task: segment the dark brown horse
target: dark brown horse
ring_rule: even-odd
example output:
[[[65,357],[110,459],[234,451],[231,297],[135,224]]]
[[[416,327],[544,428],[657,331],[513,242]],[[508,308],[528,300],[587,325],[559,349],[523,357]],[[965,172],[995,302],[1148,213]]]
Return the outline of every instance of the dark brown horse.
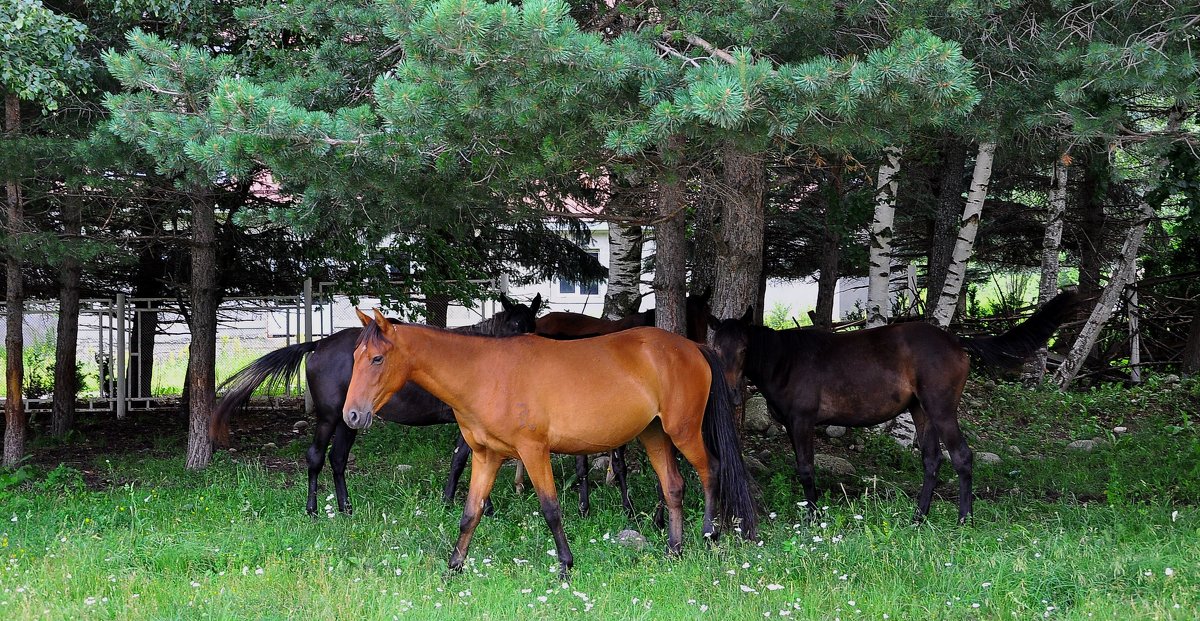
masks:
[[[332,438],[333,446],[329,456],[332,466],[336,500],[340,511],[350,513],[351,509],[346,486],[345,471],[349,454],[358,432],[343,424],[341,413],[352,370],[354,345],[362,328],[349,328],[319,340],[285,347],[265,355],[227,379],[221,386],[229,389],[217,405],[210,423],[210,437],[220,445],[229,445],[229,420],[233,412],[244,406],[253,392],[262,384],[277,385],[298,375],[300,366],[307,356],[306,378],[316,420],[313,441],[307,453],[308,471],[308,494],[306,507],[309,514],[317,515],[317,480],[326,458],[326,451]],[[413,426],[454,423],[455,419],[448,406],[415,384],[408,384],[376,413],[385,420]],[[540,294],[532,301],[532,307],[513,302],[503,295],[501,301],[504,310],[480,324],[456,329],[461,331],[494,336],[506,336],[532,332],[541,300]],[[450,504],[471,451],[460,435],[457,440],[443,497]]]
[[[942,459],[938,439],[946,446],[959,479],[959,519],[964,522],[972,512],[972,453],[959,428],[957,410],[969,368],[969,353],[992,365],[1018,361],[1034,353],[1075,310],[1079,298],[1071,292],[1055,297],[1023,323],[998,336],[975,338],[956,337],[929,323],[913,322],[842,333],[813,329],[776,330],[748,324],[753,314],[749,309],[741,319],[712,320],[716,333],[714,340],[733,386],[740,385],[742,373],[760,389],[773,416],[787,428],[795,450],[797,470],[810,513],[816,508],[817,499],[814,476],[813,433],[815,425],[872,426],[892,419],[907,409],[917,426],[917,438],[923,457],[925,476],[918,498],[915,520],[920,521],[928,512]]]
[[[552,312],[536,320],[536,335],[559,340],[571,340],[609,334],[637,327],[655,326],[655,309],[650,309],[616,320],[597,318],[580,313],[564,312]],[[686,298],[685,317],[687,337],[698,343],[705,344],[707,340],[707,322],[711,292],[711,288],[703,293],[690,295]],[[634,518],[634,509],[628,494],[627,481],[627,463],[625,457],[625,446],[612,449],[609,456],[609,463],[619,488],[623,507],[628,517]],[[588,455],[579,455],[576,459],[576,477],[579,487],[580,502],[579,509],[582,515],[588,515],[590,508],[590,489]],[[661,528],[663,524],[663,507],[660,501],[654,517],[654,523]],[[518,464],[516,476],[519,482],[522,477],[522,467]]]
[[[733,419],[730,392],[716,354],[674,334],[654,328],[638,328],[584,340],[558,341],[532,336],[491,339],[418,326],[390,324],[377,310],[374,320],[359,313],[365,327],[354,350],[354,369],[342,417],[355,430],[367,427],[392,394],[410,379],[452,407],[466,441],[474,452],[471,482],[460,526],[460,536],[448,563],[452,570],[460,569],[502,459],[519,456],[527,470],[556,543],[561,575],[565,580],[574,560],[565,537],[549,458],[551,452],[581,454],[610,450],[638,437],[665,491],[670,520],[667,545],[672,553],[681,550],[683,480],[670,450],[674,444],[695,468],[705,490],[704,534],[714,536],[714,508],[728,519],[740,519],[743,536],[756,535],[756,517]]]

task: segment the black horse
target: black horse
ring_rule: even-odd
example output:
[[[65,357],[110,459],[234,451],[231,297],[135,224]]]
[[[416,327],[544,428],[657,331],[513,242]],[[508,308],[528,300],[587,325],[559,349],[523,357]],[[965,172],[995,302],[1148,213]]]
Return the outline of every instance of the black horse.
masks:
[[[813,434],[815,425],[870,426],[888,421],[908,409],[917,427],[917,440],[923,456],[925,474],[914,519],[919,522],[927,514],[943,457],[937,441],[944,443],[959,479],[959,521],[966,521],[972,510],[972,453],[959,428],[957,411],[969,369],[969,354],[988,364],[1014,363],[1034,353],[1075,310],[1080,300],[1075,293],[1063,293],[1051,300],[1027,320],[1001,335],[977,338],[956,337],[929,323],[913,322],[843,333],[808,328],[776,331],[766,327],[750,325],[751,311],[739,319],[709,319],[715,330],[714,343],[727,369],[730,386],[741,386],[743,372],[761,391],[773,416],[787,428],[795,450],[796,466],[810,513],[815,510],[817,499],[814,476]]]
[[[317,515],[317,478],[324,465],[328,445],[332,437],[333,447],[329,454],[332,466],[338,510],[347,513],[352,511],[346,487],[345,471],[349,454],[358,432],[343,423],[342,410],[352,371],[354,347],[362,328],[349,328],[319,340],[288,346],[265,355],[227,379],[221,387],[230,389],[217,405],[210,423],[209,436],[218,444],[227,446],[229,439],[229,421],[231,414],[246,403],[255,389],[264,382],[277,384],[298,374],[300,365],[307,358],[306,376],[316,419],[313,442],[307,452],[308,472],[307,512]],[[394,395],[377,414],[385,420],[415,426],[456,423],[450,407],[415,384],[410,382]],[[501,337],[533,332],[541,298],[539,293],[530,307],[502,298],[503,311],[479,324],[456,329],[465,332]],[[460,434],[456,441],[450,472],[443,496],[447,503],[451,502],[471,450]]]

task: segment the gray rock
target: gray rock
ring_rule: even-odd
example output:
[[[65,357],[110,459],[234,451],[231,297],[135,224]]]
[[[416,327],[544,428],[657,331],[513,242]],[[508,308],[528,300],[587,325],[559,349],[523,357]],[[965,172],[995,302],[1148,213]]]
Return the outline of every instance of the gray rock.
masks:
[[[610,458],[606,455],[601,455],[592,460],[590,467],[590,475],[599,478],[603,478],[607,475],[610,463]]]
[[[856,474],[856,470],[852,464],[844,458],[817,453],[814,460],[816,467],[825,470],[841,475],[852,475]]]
[[[758,459],[756,457],[748,455],[744,457],[744,462],[747,468],[752,474],[757,475],[765,474],[767,471],[767,467]]]
[[[1008,448],[1009,452],[1015,455],[1019,456],[1023,454],[1021,450],[1018,446],[1014,445],[1010,445]]]
[[[616,537],[617,544],[637,550],[643,550],[648,544],[647,539],[641,534],[634,530],[623,530],[618,533]]]
[[[407,464],[398,464],[397,467],[397,471],[402,472],[408,472],[412,470],[414,466]]]
[[[825,433],[828,437],[833,438],[839,438],[843,436],[847,433],[847,428],[843,426],[834,425],[830,425],[826,427]]]
[[[1067,449],[1087,452],[1092,451],[1096,448],[1097,444],[1094,440],[1085,439],[1083,440],[1077,440],[1072,442],[1067,445]]]
[[[1001,458],[998,454],[990,452],[979,452],[974,455],[977,462],[985,464],[998,464],[1001,462]]]
[[[760,434],[766,431],[774,421],[771,416],[764,398],[760,396],[755,396],[746,401],[745,405],[744,420],[744,426],[747,431]]]
[[[305,420],[299,420],[294,423],[293,428],[294,433],[303,433],[310,425],[309,421]]]
[[[273,450],[277,449],[277,447],[276,443],[272,442],[267,442],[269,443],[264,444],[262,448],[264,450]]]
[[[1128,432],[1128,428],[1123,426],[1118,426],[1113,428],[1113,433],[1116,434],[1122,434]]]
[[[769,438],[773,438],[780,437],[786,435],[786,430],[783,426],[776,423],[772,423],[766,431],[764,435]]]
[[[1162,382],[1169,385],[1172,384],[1178,384],[1180,381],[1180,377],[1175,374],[1168,374],[1163,378]]]

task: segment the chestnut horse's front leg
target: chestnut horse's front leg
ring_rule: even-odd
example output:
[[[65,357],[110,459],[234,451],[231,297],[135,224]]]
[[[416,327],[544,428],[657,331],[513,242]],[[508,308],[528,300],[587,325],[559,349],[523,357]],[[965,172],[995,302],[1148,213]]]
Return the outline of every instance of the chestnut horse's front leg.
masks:
[[[460,535],[449,559],[449,570],[460,571],[466,558],[470,541],[483,513],[484,500],[489,496],[503,457],[484,447],[474,447],[471,480],[460,524]]]
[[[537,494],[544,518],[554,537],[560,568],[559,576],[561,580],[568,581],[570,571],[573,566],[573,558],[563,529],[561,511],[554,482],[549,449],[546,445],[542,445],[519,449],[519,454]]]

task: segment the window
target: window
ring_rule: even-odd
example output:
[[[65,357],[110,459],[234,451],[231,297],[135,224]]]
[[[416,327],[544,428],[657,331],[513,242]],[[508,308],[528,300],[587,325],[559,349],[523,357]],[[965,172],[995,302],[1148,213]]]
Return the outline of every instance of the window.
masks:
[[[599,282],[584,283],[580,283],[564,279],[559,282],[559,292],[565,294],[592,295],[599,295]],[[599,250],[587,250],[588,254],[594,258],[598,258]]]

